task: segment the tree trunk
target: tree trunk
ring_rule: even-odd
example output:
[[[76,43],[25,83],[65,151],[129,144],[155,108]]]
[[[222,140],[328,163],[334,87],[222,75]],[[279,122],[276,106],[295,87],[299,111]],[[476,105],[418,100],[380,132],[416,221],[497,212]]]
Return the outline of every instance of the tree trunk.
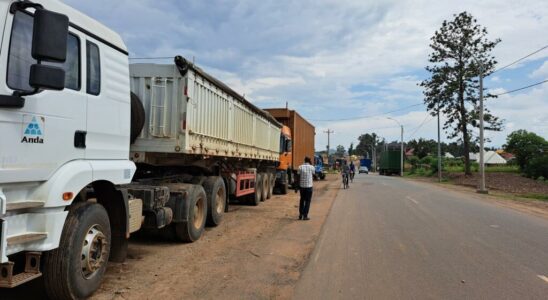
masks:
[[[462,75],[461,76],[459,87],[459,96],[458,94],[460,105],[460,109],[461,119],[460,128],[462,132],[463,137],[464,163],[464,169],[465,175],[472,175],[470,167],[470,159],[469,155],[470,151],[469,138],[467,130],[467,113],[464,100],[464,94],[465,90]]]

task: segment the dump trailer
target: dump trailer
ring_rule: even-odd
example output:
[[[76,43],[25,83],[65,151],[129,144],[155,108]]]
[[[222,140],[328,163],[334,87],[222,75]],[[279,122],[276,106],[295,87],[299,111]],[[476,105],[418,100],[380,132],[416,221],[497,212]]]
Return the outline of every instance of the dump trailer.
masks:
[[[379,175],[386,175],[399,174],[401,170],[401,154],[400,150],[392,150],[388,149],[381,153],[379,169]]]
[[[269,108],[264,110],[269,112],[274,118],[289,129],[290,135],[285,135],[292,140],[287,148],[285,148],[280,158],[280,162],[289,161],[285,164],[281,162],[276,173],[276,185],[283,193],[287,193],[287,185],[292,186],[294,183],[296,168],[303,163],[306,156],[313,160],[314,156],[315,134],[315,127],[305,119],[296,111],[285,108]]]
[[[118,34],[87,16],[56,0],[23,1],[0,0],[0,54],[0,182],[0,288],[12,288],[43,275],[47,295],[52,299],[79,299],[89,297],[101,284],[108,261],[121,262],[126,258],[129,235],[140,230],[189,243],[201,238],[206,224],[218,226],[230,201],[246,202],[257,205],[271,196],[280,152],[281,124],[226,85],[183,58],[176,56],[172,64],[128,64],[128,50]]]

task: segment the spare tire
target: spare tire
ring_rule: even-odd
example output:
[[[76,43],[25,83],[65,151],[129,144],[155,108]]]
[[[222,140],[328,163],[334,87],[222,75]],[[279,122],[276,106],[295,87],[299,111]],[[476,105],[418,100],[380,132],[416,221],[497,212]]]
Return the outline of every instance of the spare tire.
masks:
[[[131,102],[131,117],[130,140],[130,144],[133,144],[137,138],[140,134],[144,126],[145,120],[145,112],[144,107],[140,99],[135,93],[131,92],[130,94]]]

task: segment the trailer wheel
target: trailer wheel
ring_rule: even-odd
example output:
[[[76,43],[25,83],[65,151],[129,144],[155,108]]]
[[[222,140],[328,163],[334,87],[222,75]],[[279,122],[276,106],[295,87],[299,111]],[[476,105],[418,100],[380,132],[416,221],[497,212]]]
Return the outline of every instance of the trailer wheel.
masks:
[[[269,187],[267,193],[267,199],[269,199],[272,197],[274,189],[275,181],[275,177],[273,173],[266,173],[267,175]]]
[[[256,174],[255,187],[255,191],[254,193],[250,195],[251,201],[251,205],[256,206],[262,201],[262,188],[263,190],[262,181],[262,173],[258,173]]]
[[[282,174],[283,178],[283,183],[281,184],[280,193],[284,195],[288,193],[289,187],[289,181],[288,177],[286,173],[284,173]]]
[[[174,224],[175,230],[175,235],[178,240],[185,242],[193,242],[199,239],[203,233],[207,217],[207,199],[206,194],[202,186],[196,186],[189,196],[189,214],[186,221]]]
[[[268,191],[270,190],[269,177],[268,173],[261,173],[262,181],[262,186],[261,201],[263,201],[267,200],[268,196]]]
[[[220,224],[222,219],[225,208],[226,200],[226,190],[224,182],[222,177],[212,176],[207,178],[203,185],[208,201],[208,211],[206,225],[211,226],[216,226]]]
[[[82,202],[74,205],[69,212],[62,233],[58,248],[45,253],[44,260],[44,280],[47,294],[52,299],[83,299],[88,297],[98,289],[102,281],[110,254],[111,238],[111,233],[108,215],[104,207],[98,203]]]
[[[131,92],[130,95],[131,102],[130,105],[131,112],[130,117],[131,121],[130,122],[131,125],[130,130],[130,142],[132,145],[140,134],[144,126],[145,120],[145,111],[142,103],[138,96],[135,93]]]

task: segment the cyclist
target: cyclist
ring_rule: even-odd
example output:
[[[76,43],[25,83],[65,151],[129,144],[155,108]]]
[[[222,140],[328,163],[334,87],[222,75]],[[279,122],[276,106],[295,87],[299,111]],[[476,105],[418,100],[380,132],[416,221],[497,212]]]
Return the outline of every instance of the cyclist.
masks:
[[[343,184],[343,188],[348,188],[349,175],[350,171],[350,167],[348,166],[346,161],[343,161],[343,164],[341,168],[341,172]]]
[[[351,160],[349,168],[350,170],[350,181],[353,182],[353,180],[355,173],[355,166],[353,162]]]

